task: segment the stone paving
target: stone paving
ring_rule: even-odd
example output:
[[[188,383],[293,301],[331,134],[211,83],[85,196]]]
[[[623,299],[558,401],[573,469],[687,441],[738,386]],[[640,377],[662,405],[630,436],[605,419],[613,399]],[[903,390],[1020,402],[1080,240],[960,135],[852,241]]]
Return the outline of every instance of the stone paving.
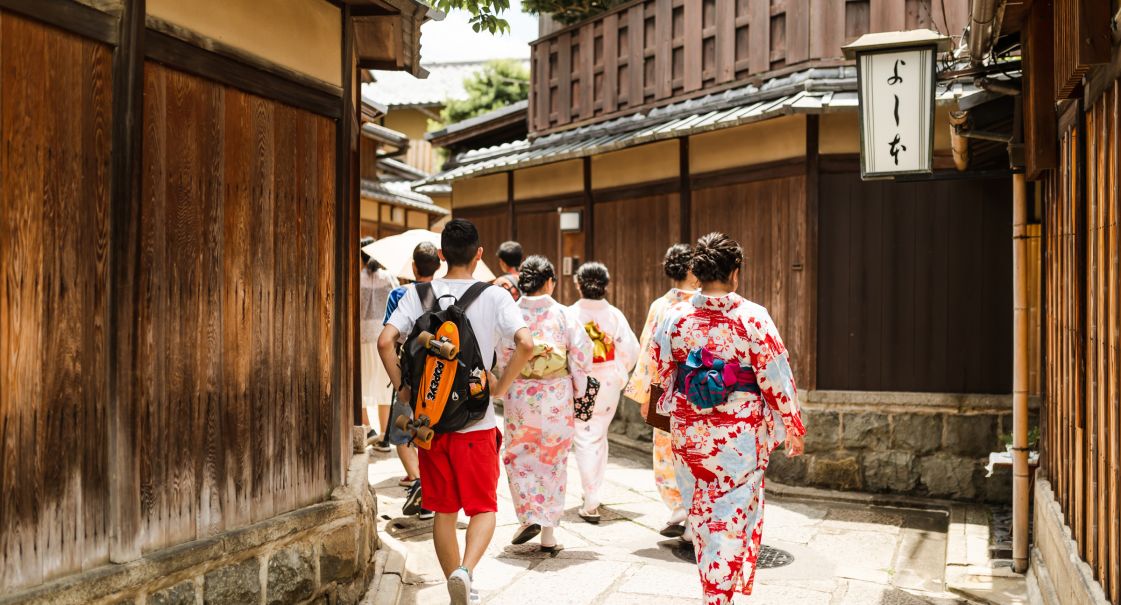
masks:
[[[486,557],[475,572],[475,583],[485,603],[499,605],[533,603],[627,605],[700,604],[700,589],[695,566],[680,559],[680,541],[663,539],[657,532],[668,515],[656,493],[648,456],[613,444],[600,526],[586,524],[575,514],[581,498],[575,463],[570,463],[567,511],[556,536],[566,549],[554,556],[541,555],[533,544],[514,546],[508,543],[518,525],[504,475],[500,481],[498,527]],[[758,570],[755,593],[750,597],[737,596],[736,604],[875,605],[965,604],[969,601],[945,592],[944,578],[948,517],[945,512],[865,506],[816,500],[801,501],[768,497],[765,515],[764,544],[789,552],[795,560],[785,567]],[[430,540],[431,523],[398,516],[405,490],[396,485],[403,471],[393,454],[374,454],[369,468],[370,481],[378,493],[379,531],[386,545],[406,551],[406,571],[399,604],[447,604],[448,597]]]

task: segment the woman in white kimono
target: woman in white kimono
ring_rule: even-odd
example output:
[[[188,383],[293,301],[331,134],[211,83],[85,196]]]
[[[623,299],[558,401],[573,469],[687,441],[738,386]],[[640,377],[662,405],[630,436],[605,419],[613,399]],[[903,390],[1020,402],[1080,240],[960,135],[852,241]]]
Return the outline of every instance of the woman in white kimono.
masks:
[[[788,457],[802,454],[804,430],[788,355],[777,330],[766,309],[736,294],[743,255],[739,244],[721,233],[712,233],[697,240],[690,269],[701,282],[701,289],[689,302],[674,304],[653,337],[658,382],[665,390],[658,409],[669,414],[674,454],[686,463],[696,482],[688,517],[694,536],[699,571],[706,605],[730,604],[735,592],[751,594],[763,528],[764,476],[772,450],[784,441]]]
[[[503,458],[517,515],[521,524],[513,539],[512,544],[523,544],[540,534],[541,550],[548,552],[560,550],[553,533],[563,515],[567,478],[567,464],[574,434],[574,398],[584,396],[592,363],[592,343],[584,329],[569,310],[551,297],[556,284],[554,266],[543,256],[531,256],[520,266],[519,287],[524,294],[517,303],[533,336],[535,348],[533,357],[509,389],[504,400],[505,434],[505,450]],[[508,345],[500,352],[499,367],[503,367],[511,355],[513,345]]]
[[[677,303],[689,300],[699,285],[689,269],[693,250],[688,244],[675,244],[666,251],[663,262],[663,272],[673,282],[673,286],[662,296],[651,303],[641,335],[639,359],[625,390],[625,396],[643,406],[649,402],[651,383],[656,366],[652,350],[652,338],[655,328],[661,324],[668,309]],[[658,429],[653,429],[653,467],[656,486],[663,502],[670,511],[670,516],[660,533],[667,538],[680,537],[691,542],[691,531],[685,526],[688,504],[692,499],[693,480],[684,464],[674,459],[669,432]]]
[[[586,421],[577,418],[573,452],[580,473],[583,490],[583,505],[578,512],[580,517],[590,523],[597,524],[600,520],[598,509],[601,502],[600,492],[608,459],[607,431],[613,418],[629,373],[636,363],[639,347],[638,342],[624,314],[604,299],[610,278],[607,268],[601,262],[587,262],[576,271],[575,280],[582,297],[570,307],[593,342],[593,365],[591,375],[599,381],[599,391],[596,397],[592,417]]]
[[[360,251],[363,267],[360,273],[360,337],[361,389],[363,405],[371,423],[377,422],[377,430],[383,431],[381,439],[373,445],[379,451],[389,451],[390,447],[384,440],[387,434],[386,430],[392,394],[389,377],[378,354],[376,343],[381,332],[389,294],[399,285],[398,280],[377,261]],[[363,238],[359,244],[363,247],[374,242],[373,238]],[[401,485],[416,479],[415,475],[401,480]]]

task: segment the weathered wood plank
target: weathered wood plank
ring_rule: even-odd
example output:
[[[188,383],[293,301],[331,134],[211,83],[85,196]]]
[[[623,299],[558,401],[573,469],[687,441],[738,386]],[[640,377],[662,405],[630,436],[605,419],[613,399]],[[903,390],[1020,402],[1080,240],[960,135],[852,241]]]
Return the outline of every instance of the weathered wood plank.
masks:
[[[221,240],[223,244],[222,272],[224,279],[222,290],[222,343],[224,359],[224,386],[223,429],[230,446],[225,485],[221,486],[225,503],[225,523],[231,528],[251,522],[252,450],[251,411],[250,407],[252,372],[251,342],[257,327],[253,323],[254,305],[253,286],[258,268],[251,263],[253,239],[250,230],[254,210],[250,188],[252,156],[255,150],[251,95],[232,89],[225,92],[223,143],[224,175]]]
[[[716,25],[715,42],[716,82],[719,84],[729,82],[735,77],[736,32],[735,27],[735,0],[716,0],[715,12]]]
[[[40,283],[44,260],[43,206],[40,191],[44,176],[44,155],[43,132],[36,124],[35,109],[48,103],[41,88],[31,85],[21,89],[6,86],[0,98],[5,139],[2,170],[6,214],[5,237],[9,242],[3,268],[8,286],[8,343],[5,381],[10,411],[5,417],[4,492],[6,518],[0,537],[5,542],[4,577],[8,586],[37,584],[43,580],[43,562],[37,547],[43,489],[37,444],[42,442],[37,420],[43,389],[40,365],[44,353],[40,333],[43,317],[44,294]],[[6,13],[2,21],[0,78],[6,82],[36,82],[46,68],[46,30]]]
[[[580,28],[579,33],[579,87],[580,91],[579,102],[579,114],[581,119],[591,118],[594,114],[594,23],[588,23]]]
[[[603,113],[612,113],[618,108],[619,68],[618,62],[619,56],[619,13],[611,13],[604,18],[603,31],[603,74],[602,89]]]
[[[898,31],[906,29],[906,13],[904,0],[869,0],[870,26],[870,32]]]
[[[557,40],[557,58],[556,79],[557,83],[556,102],[556,108],[559,124],[565,124],[571,120],[572,110],[572,100],[571,96],[572,86],[572,66],[571,61],[572,43],[570,33],[565,33]]]
[[[655,99],[662,99],[670,97],[673,91],[672,54],[672,0],[656,0],[655,9],[655,38],[654,45],[655,53],[654,66],[654,77]]]
[[[809,0],[809,53],[811,58],[834,58],[842,56],[841,46],[846,43],[845,36],[846,3],[832,0]]]
[[[684,7],[684,24],[685,36],[683,52],[684,56],[684,92],[692,92],[701,88],[702,82],[702,50],[702,1],[687,2]]]
[[[811,0],[786,0],[786,11],[785,18],[786,32],[785,41],[786,49],[785,56],[786,65],[790,65],[803,62],[810,58],[811,18]]]
[[[253,139],[251,158],[249,188],[253,211],[250,230],[254,244],[252,251],[252,266],[256,268],[253,284],[253,296],[251,348],[252,380],[251,399],[252,487],[251,511],[254,522],[274,516],[276,510],[273,499],[272,469],[275,462],[272,454],[275,435],[272,419],[274,388],[270,368],[274,337],[274,299],[276,295],[273,260],[276,238],[272,229],[276,204],[276,132],[275,128],[277,105],[254,96],[251,100]]]
[[[627,66],[629,85],[627,101],[627,107],[632,108],[644,104],[645,71],[644,66],[644,50],[643,46],[644,26],[643,5],[639,4],[627,10],[628,28],[628,51],[629,57]]]
[[[748,28],[748,60],[751,72],[764,72],[770,70],[770,0],[750,0],[749,7],[750,24]]]

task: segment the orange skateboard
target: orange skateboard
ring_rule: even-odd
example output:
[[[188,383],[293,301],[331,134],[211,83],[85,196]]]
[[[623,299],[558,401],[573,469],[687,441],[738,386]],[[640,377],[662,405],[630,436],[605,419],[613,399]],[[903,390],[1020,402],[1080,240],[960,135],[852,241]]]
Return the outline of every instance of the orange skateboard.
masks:
[[[442,324],[435,335],[422,331],[418,336],[422,345],[429,353],[420,384],[419,392],[415,394],[414,420],[402,415],[395,420],[398,428],[409,433],[416,444],[425,449],[430,449],[435,434],[432,427],[439,422],[452,389],[457,370],[459,347],[459,334],[454,322],[447,321]]]

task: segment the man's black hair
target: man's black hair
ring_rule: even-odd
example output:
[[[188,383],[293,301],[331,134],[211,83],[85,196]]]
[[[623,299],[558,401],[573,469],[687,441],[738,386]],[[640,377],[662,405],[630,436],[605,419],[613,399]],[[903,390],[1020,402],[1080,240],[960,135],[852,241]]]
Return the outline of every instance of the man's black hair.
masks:
[[[506,241],[499,245],[497,252],[497,257],[510,267],[516,269],[521,265],[524,257],[523,249],[519,242],[513,241]]]
[[[450,266],[467,266],[475,257],[479,248],[479,236],[475,225],[466,219],[453,219],[446,224],[441,235],[441,250],[445,259]]]
[[[416,277],[421,278],[425,278],[432,277],[440,267],[440,261],[437,249],[435,245],[429,242],[421,242],[415,248],[412,257],[413,261],[416,266]]]

